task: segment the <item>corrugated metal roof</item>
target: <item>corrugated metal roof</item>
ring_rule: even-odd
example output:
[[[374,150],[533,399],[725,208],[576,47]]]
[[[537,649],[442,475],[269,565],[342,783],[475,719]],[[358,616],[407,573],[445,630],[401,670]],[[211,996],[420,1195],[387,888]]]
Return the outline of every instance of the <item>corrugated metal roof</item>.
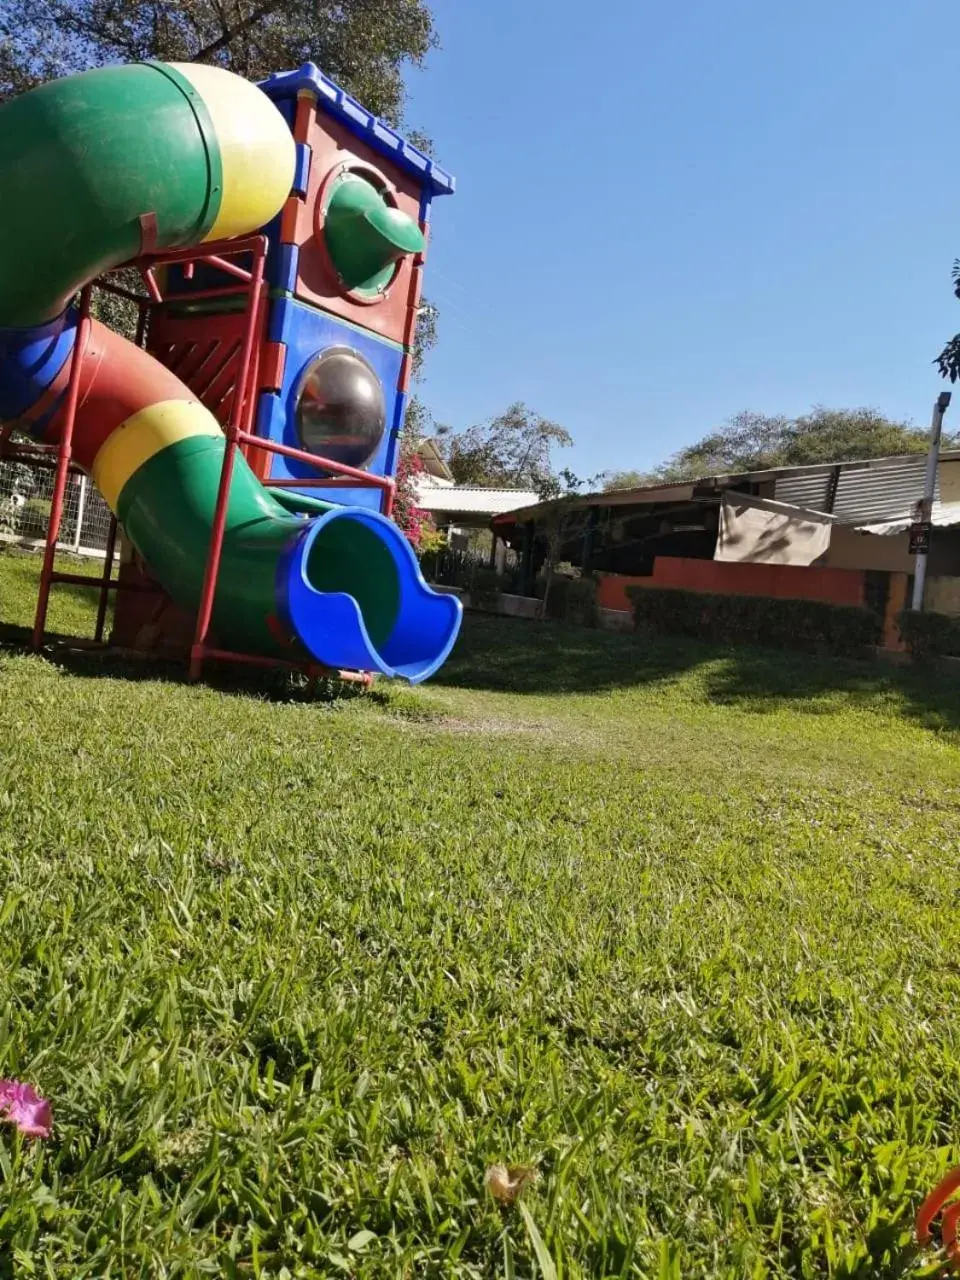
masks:
[[[909,515],[922,496],[926,461],[924,454],[876,460],[869,463],[840,463],[835,497],[831,508],[829,499],[832,471],[823,476],[784,476],[777,479],[775,489],[777,499],[821,510],[830,510],[843,523],[856,525]],[[939,477],[934,500],[939,501]]]
[[[585,495],[574,500],[575,506],[631,506],[668,501],[682,501],[695,496],[707,500],[724,492],[773,482],[775,500],[811,511],[832,511],[842,523],[859,526],[909,517],[922,495],[926,453],[897,457],[778,468],[706,477],[694,481],[652,485]],[[938,476],[934,508],[934,523],[954,523],[953,510],[958,504],[941,505]],[[960,450],[942,450],[940,462],[960,462]],[[836,492],[831,506],[830,496],[837,467]]]
[[[784,476],[776,480],[774,490],[777,500],[792,505],[818,511],[825,511],[828,503],[828,489],[831,477],[829,473],[805,474],[793,476]]]
[[[832,512],[840,522],[880,533],[902,532],[911,523],[917,503],[922,499],[926,462],[926,455],[910,455],[867,462],[838,464],[839,474]],[[776,496],[779,500],[824,511],[829,498],[830,472],[824,477],[802,476],[778,478],[775,486]],[[941,473],[939,468],[935,482],[932,522],[940,528],[960,523],[960,502],[942,502],[940,486]],[[940,460],[956,464],[957,451],[945,451]]]
[[[540,501],[539,494],[529,491],[485,488],[465,486],[439,487],[417,484],[417,503],[425,510],[435,512],[457,512],[496,515],[535,505]]]
[[[859,525],[860,532],[881,535],[893,535],[903,533],[914,523],[911,515],[890,520]],[[935,527],[946,528],[960,525],[960,503],[938,503],[933,508],[931,522]]]

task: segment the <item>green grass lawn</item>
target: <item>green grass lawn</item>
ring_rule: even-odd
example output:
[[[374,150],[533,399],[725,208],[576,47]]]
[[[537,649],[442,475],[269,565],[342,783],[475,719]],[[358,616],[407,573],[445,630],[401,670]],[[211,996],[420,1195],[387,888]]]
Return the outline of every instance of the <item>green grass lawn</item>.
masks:
[[[33,629],[40,567],[42,562],[41,553],[0,549],[0,629],[15,627]],[[70,584],[56,584],[52,587],[48,609],[47,630],[53,633],[93,635],[98,597],[97,591]],[[103,570],[103,562],[64,554],[57,557],[56,567],[63,571],[99,578]]]
[[[53,1137],[32,1145],[0,1129],[0,1276],[523,1277],[902,1277],[936,1272],[910,1245],[912,1216],[921,1197],[960,1151],[960,879],[960,694],[943,677],[745,650],[738,653],[473,616],[441,677],[421,688],[309,701],[289,684],[188,686],[167,675],[77,658],[0,654],[0,1075],[29,1079],[54,1103]],[[29,623],[36,563],[0,556],[1,620]],[[483,1188],[485,1168],[495,1162],[535,1164],[540,1178],[514,1207],[499,1207]],[[71,617],[90,629],[92,603],[70,596]]]

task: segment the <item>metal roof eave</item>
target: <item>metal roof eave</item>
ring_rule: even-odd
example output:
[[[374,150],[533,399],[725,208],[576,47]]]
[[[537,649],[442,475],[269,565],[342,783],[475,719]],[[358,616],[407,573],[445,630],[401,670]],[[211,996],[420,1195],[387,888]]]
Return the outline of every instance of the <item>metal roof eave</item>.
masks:
[[[569,504],[572,509],[590,506],[604,507],[654,504],[662,501],[717,500],[737,485],[752,484],[789,478],[828,477],[838,470],[848,474],[897,468],[912,461],[923,467],[925,454],[905,454],[875,458],[775,468],[737,473],[726,473],[684,481],[598,492],[574,497],[549,500],[516,513],[517,522],[525,522],[554,509],[561,503]],[[960,450],[943,450],[940,455],[940,462],[960,461]],[[496,518],[505,523],[515,514],[510,512]]]

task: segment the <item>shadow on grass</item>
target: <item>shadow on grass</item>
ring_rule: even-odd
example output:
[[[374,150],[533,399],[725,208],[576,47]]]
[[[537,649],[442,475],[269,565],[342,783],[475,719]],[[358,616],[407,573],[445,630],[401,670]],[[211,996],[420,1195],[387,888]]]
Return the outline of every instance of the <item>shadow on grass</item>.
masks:
[[[558,624],[467,614],[461,636],[446,664],[432,679],[433,684],[474,690],[536,695],[587,694],[667,684],[693,673],[705,702],[732,706],[763,715],[788,707],[810,714],[835,713],[839,704],[904,715],[934,732],[960,731],[960,682],[933,670],[896,666],[882,660],[856,661],[751,647],[725,648],[679,637],[647,639],[635,634],[617,634]],[[220,691],[275,702],[338,703],[360,697],[384,704],[392,700],[390,682],[370,691],[335,680],[321,680],[312,685],[298,673],[210,661],[204,665],[203,683]],[[71,637],[51,637],[44,656],[74,676],[186,684],[184,661],[141,660],[71,646]],[[0,650],[26,652],[29,648],[29,627],[0,626]]]
[[[836,711],[838,704],[900,712],[934,731],[960,730],[960,682],[936,670],[896,665],[884,659],[852,660],[748,646],[723,647],[681,637],[646,638],[636,634],[617,634],[552,623],[467,614],[458,644],[444,668],[434,678],[434,683],[464,688],[525,694],[597,693],[671,681],[696,671],[706,701],[763,714],[788,706],[812,714]]]
[[[531,694],[592,693],[668,679],[703,660],[705,649],[693,642],[661,643],[650,646],[640,643],[635,635],[591,630],[549,621],[542,622],[467,613],[455,648],[442,669],[433,678],[433,683],[471,689]]]
[[[379,703],[388,700],[384,692],[335,679],[318,679],[312,682],[304,675],[297,672],[209,660],[204,663],[202,684],[220,692],[280,703],[303,702],[332,704],[363,697]],[[189,684],[185,659],[137,659],[106,650],[78,647],[76,637],[50,634],[41,653],[44,658],[60,669],[75,677],[182,685]],[[0,653],[30,653],[31,631],[27,627],[0,626]]]

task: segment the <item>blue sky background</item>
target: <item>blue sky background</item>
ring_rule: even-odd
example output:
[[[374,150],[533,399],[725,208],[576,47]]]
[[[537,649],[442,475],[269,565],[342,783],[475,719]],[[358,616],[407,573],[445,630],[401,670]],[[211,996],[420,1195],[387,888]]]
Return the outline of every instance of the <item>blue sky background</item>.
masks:
[[[439,421],[460,429],[520,399],[569,428],[577,445],[557,460],[579,473],[652,465],[743,408],[799,415],[818,402],[834,407],[868,406],[925,424],[941,383],[930,361],[960,323],[960,304],[951,297],[949,269],[960,252],[960,179],[954,145],[957,129],[955,7],[946,0],[916,0],[908,5],[861,0],[686,0],[600,0],[592,5],[560,0],[433,0],[442,47],[410,78],[409,123],[434,137],[438,159],[458,176],[458,194],[435,202],[426,291],[441,307],[441,336],[420,391]]]

